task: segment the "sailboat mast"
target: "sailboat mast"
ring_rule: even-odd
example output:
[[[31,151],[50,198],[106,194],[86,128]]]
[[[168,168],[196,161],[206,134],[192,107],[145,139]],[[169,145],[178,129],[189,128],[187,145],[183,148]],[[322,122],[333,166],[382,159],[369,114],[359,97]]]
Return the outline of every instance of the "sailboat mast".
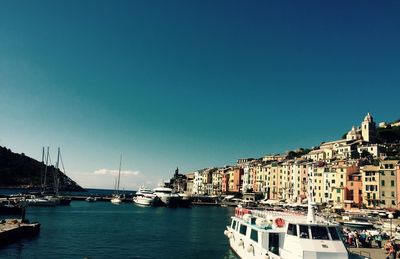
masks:
[[[49,162],[49,147],[47,147],[46,161],[45,166],[44,178],[43,185],[43,192],[44,194],[46,187],[47,181],[46,177],[47,179],[48,160]]]
[[[54,187],[55,195],[58,196],[59,179],[57,178],[59,178],[58,174],[59,164],[60,152],[60,148],[58,148],[57,158],[54,174]]]
[[[43,179],[44,175],[44,161],[45,151],[43,146],[42,148],[42,161],[41,159],[42,163],[41,171],[40,186],[40,192],[43,192],[44,190],[43,191],[44,185]]]
[[[121,169],[122,159],[122,155],[121,153],[120,158],[119,171],[118,175],[117,188],[117,193],[118,195],[120,184],[120,177]]]

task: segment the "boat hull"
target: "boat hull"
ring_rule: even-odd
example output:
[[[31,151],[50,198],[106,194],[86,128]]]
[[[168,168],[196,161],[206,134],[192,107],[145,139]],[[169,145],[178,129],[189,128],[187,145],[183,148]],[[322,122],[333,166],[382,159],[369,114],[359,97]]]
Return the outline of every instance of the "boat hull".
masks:
[[[135,204],[143,206],[154,206],[156,202],[155,200],[156,200],[154,196],[153,198],[147,197],[135,197],[133,200]]]
[[[344,222],[341,224],[345,227],[361,229],[369,229],[374,227],[375,226],[371,223],[365,223],[349,222]]]

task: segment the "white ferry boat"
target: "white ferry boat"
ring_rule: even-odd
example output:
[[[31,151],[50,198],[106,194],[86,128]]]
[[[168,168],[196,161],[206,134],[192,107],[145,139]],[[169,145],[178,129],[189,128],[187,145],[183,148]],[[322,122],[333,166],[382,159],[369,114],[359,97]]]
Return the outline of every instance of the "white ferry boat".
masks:
[[[231,249],[242,259],[258,258],[261,259],[298,259],[302,258],[323,259],[365,258],[358,255],[349,253],[341,239],[341,235],[338,229],[338,224],[326,222],[321,218],[315,216],[313,209],[309,210],[308,215],[292,212],[261,211],[242,208],[236,208],[235,213],[230,224],[223,233],[228,237]]]
[[[135,197],[133,197],[133,202],[138,205],[149,206],[155,206],[158,199],[157,195],[155,195],[153,191],[150,189],[144,187],[140,187],[138,191],[136,193]]]

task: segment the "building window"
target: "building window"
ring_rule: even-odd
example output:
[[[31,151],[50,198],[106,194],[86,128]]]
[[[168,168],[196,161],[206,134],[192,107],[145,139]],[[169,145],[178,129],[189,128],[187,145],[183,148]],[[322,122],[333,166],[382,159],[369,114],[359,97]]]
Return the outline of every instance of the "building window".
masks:
[[[381,186],[385,186],[385,181],[383,180],[381,180]]]
[[[385,193],[386,192],[382,191],[382,197],[385,197]]]
[[[395,181],[393,180],[391,180],[391,186],[394,187],[395,185]]]
[[[392,205],[396,205],[395,200],[392,200]]]
[[[391,193],[391,197],[395,197],[395,192],[393,190]]]

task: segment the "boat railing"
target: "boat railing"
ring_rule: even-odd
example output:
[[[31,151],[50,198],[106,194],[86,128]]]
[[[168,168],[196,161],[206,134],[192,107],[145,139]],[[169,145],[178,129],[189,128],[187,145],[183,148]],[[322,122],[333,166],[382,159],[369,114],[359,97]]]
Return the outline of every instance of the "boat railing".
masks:
[[[266,211],[254,210],[250,210],[252,215],[262,218],[267,219],[271,217],[276,217],[295,216],[305,216],[305,214],[300,212],[290,211],[283,211],[285,212],[279,211]]]

